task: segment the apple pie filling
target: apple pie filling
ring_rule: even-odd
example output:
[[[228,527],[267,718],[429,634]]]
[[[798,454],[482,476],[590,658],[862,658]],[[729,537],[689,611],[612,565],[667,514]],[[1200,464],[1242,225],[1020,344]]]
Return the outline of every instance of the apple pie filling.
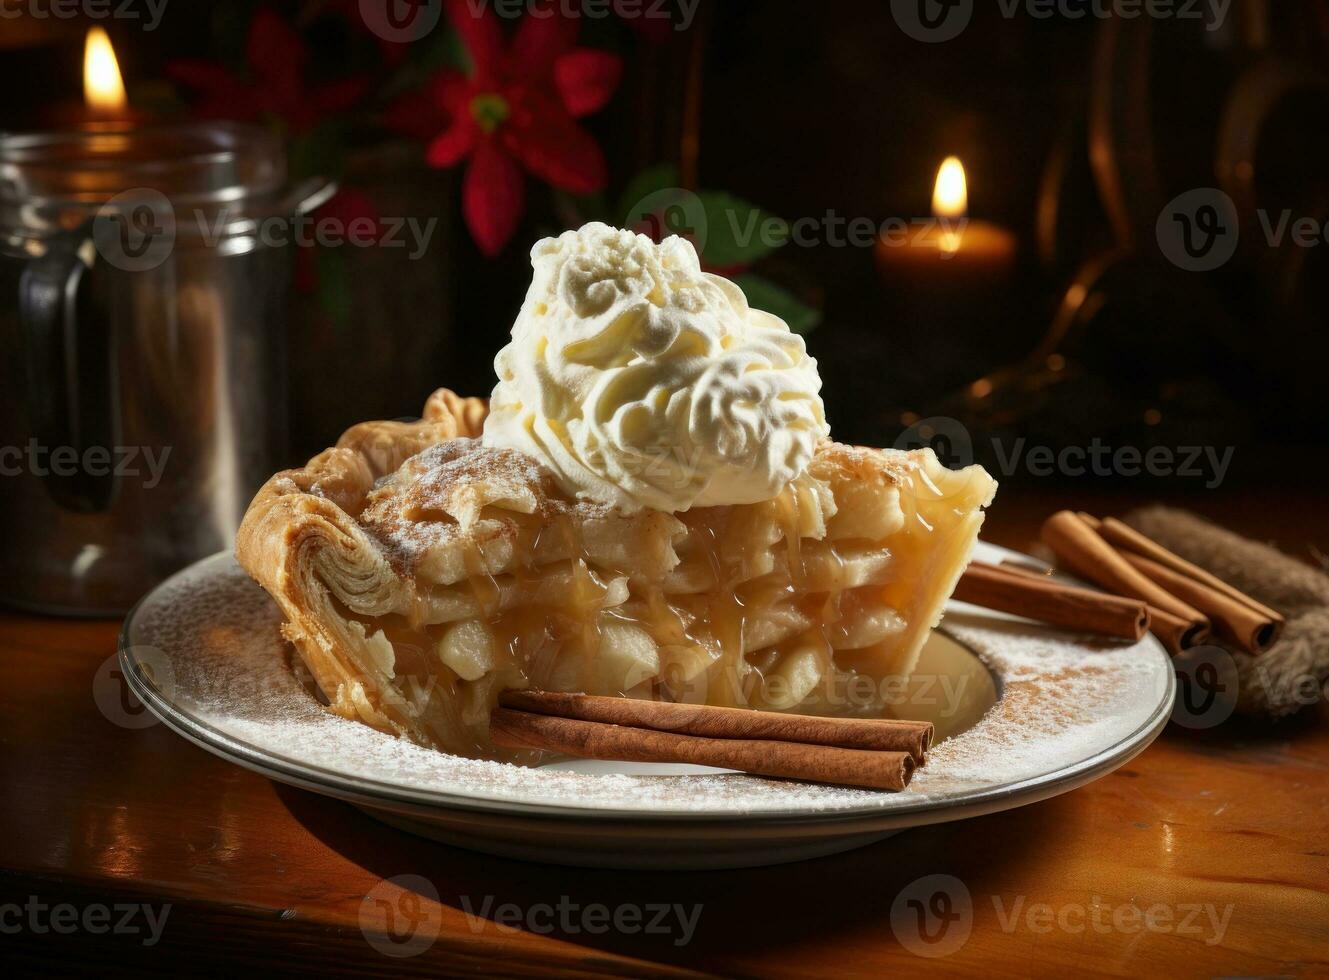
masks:
[[[948,472],[928,450],[912,453],[858,449],[823,440],[806,472],[763,503],[635,513],[567,497],[544,468],[518,450],[486,448],[449,414],[437,410],[421,424],[373,423],[358,427],[306,468],[277,475],[259,495],[241,531],[240,559],[284,608],[287,633],[335,712],[426,745],[471,756],[500,757],[487,738],[488,717],[504,688],[533,688],[819,714],[889,717],[892,683],[906,677],[965,564],[996,484],[980,468]]]

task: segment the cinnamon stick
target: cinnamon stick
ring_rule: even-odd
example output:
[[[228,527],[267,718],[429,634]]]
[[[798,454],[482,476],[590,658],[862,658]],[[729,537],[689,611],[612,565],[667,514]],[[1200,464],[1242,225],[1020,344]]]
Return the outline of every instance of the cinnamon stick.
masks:
[[[1183,619],[1159,608],[1146,604],[1150,619],[1150,631],[1159,639],[1170,654],[1175,655],[1186,649],[1206,641],[1210,635],[1207,623],[1197,623]],[[1045,574],[1014,562],[1005,561],[1000,568],[1013,574],[1039,581],[1051,581]]]
[[[709,738],[544,715],[499,707],[491,715],[490,736],[495,745],[509,748],[545,750],[586,758],[624,761],[689,763],[743,771],[760,775],[898,791],[907,787],[916,764],[910,752],[881,752],[770,740]]]
[[[1038,582],[1053,582],[1057,581],[1053,576],[1051,571],[1044,571],[1011,559],[1003,559],[1000,568],[1003,572]]]
[[[1060,562],[1074,573],[1117,594],[1142,599],[1150,605],[1182,619],[1194,626],[1207,628],[1209,624],[1203,613],[1170,593],[1133,567],[1080,516],[1070,511],[1061,511],[1049,518],[1042,527],[1042,539],[1056,554]]]
[[[1210,627],[1207,621],[1197,622],[1187,620],[1161,609],[1150,607],[1151,623],[1151,631],[1171,655],[1175,656],[1187,649],[1206,642],[1210,635]]]
[[[1120,520],[1109,517],[1101,522],[1099,533],[1103,538],[1120,551],[1127,551],[1149,559],[1171,570],[1203,584],[1215,591],[1249,608],[1259,616],[1275,624],[1275,633],[1270,643],[1276,640],[1285,624],[1284,617],[1276,611],[1268,607],[1204,569],[1182,558]]]
[[[1136,569],[1173,594],[1204,612],[1212,620],[1216,633],[1248,654],[1257,655],[1266,651],[1277,638],[1281,622],[1262,615],[1248,605],[1153,560],[1131,552],[1123,551],[1121,556]]]
[[[1106,594],[1062,584],[1035,573],[1019,574],[981,562],[973,562],[962,576],[953,595],[956,599],[1054,625],[1138,642],[1149,628],[1150,616],[1146,604],[1140,600]]]
[[[885,752],[907,752],[921,765],[933,739],[934,726],[929,722],[882,719],[830,718],[759,711],[750,709],[650,701],[628,698],[510,689],[499,696],[502,707],[545,715],[716,739],[769,740]]]

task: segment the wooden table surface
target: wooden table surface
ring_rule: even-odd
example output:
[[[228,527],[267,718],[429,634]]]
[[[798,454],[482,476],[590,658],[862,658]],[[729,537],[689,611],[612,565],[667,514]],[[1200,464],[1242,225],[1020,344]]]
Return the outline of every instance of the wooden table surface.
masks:
[[[5,959],[28,968],[169,970],[304,969],[327,973],[664,976],[688,973],[755,976],[862,975],[923,972],[1021,976],[1055,973],[1188,976],[1329,974],[1329,713],[1322,702],[1281,727],[1236,722],[1205,733],[1171,728],[1144,754],[1115,773],[1067,795],[1009,812],[906,832],[870,847],[825,859],[766,869],[688,873],[583,871],[502,860],[429,843],[386,828],[347,805],[280,785],[213,757],[157,724],[135,730],[110,723],[92,699],[94,675],[114,653],[118,624],[0,615],[0,948]],[[1312,495],[1271,508],[1235,494],[1195,502],[1230,525],[1306,556],[1311,545],[1329,553],[1329,524]],[[952,914],[932,921],[959,923],[919,956],[896,937],[889,910],[901,891],[940,874],[951,898],[935,912],[971,911],[971,932]],[[384,956],[360,930],[361,904],[373,889],[416,926],[425,949],[409,958]],[[1029,545],[1038,519],[1052,508],[1031,499],[1024,508],[996,508],[986,538],[1016,547]],[[646,932],[639,926],[599,933],[595,905],[654,918],[656,906],[680,906],[696,923],[690,936],[671,908],[668,933]],[[426,878],[441,896],[438,903],[379,884],[400,874]],[[1121,503],[1085,495],[1075,505],[1112,513]],[[493,920],[508,904],[525,918],[519,930]]]

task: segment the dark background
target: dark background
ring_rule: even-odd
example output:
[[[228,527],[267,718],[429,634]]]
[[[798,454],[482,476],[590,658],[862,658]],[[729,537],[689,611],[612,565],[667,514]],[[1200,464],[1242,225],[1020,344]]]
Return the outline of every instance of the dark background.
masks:
[[[726,191],[781,217],[925,217],[940,159],[957,153],[968,168],[971,216],[1005,226],[1019,239],[1019,259],[1011,274],[981,289],[927,287],[882,276],[873,248],[787,245],[759,262],[756,270],[822,315],[807,344],[820,362],[828,413],[839,440],[889,445],[917,419],[943,415],[963,425],[980,460],[992,465],[992,445],[1090,446],[1236,447],[1228,480],[1314,482],[1323,474],[1328,248],[1271,247],[1247,212],[1237,256],[1213,273],[1183,272],[1161,254],[1151,226],[1163,203],[1191,188],[1230,186],[1220,137],[1225,128],[1253,130],[1246,182],[1256,207],[1329,218],[1329,96],[1321,72],[1329,42],[1329,5],[1318,0],[1265,4],[1234,0],[1219,31],[1196,21],[1013,15],[981,0],[960,37],[937,45],[912,40],[894,21],[890,3],[702,2],[694,25],[658,39],[608,22],[585,23],[580,42],[622,54],[626,75],[611,105],[586,121],[608,154],[611,200],[645,167],[674,163],[684,187]],[[418,145],[364,171],[352,160],[345,178],[407,213],[442,214],[440,240],[423,267],[399,271],[440,287],[412,316],[374,317],[397,273],[343,266],[337,273],[355,286],[349,327],[330,331],[313,295],[296,294],[291,327],[293,377],[318,380],[295,394],[293,459],[329,443],[346,426],[365,417],[410,415],[437,384],[482,394],[492,386],[492,356],[503,342],[529,279],[528,248],[537,237],[562,230],[589,211],[531,179],[523,223],[501,255],[484,258],[456,218],[457,178],[424,167]],[[166,117],[188,113],[184,99],[164,81],[173,58],[217,56],[254,5],[173,2],[156,32],[108,22],[134,104]],[[0,22],[0,128],[47,126],[51,104],[78,100],[84,23],[25,18]],[[334,77],[357,63],[364,41],[339,28],[312,30],[313,74]],[[392,139],[362,115],[348,129],[357,160]],[[1270,75],[1290,81],[1264,104],[1252,95]],[[1196,480],[1152,480],[1150,492],[1198,490]],[[427,182],[415,198],[384,190],[413,185],[392,168]],[[308,16],[309,4],[276,3],[285,16]],[[1018,467],[999,476],[1012,483],[1036,477]],[[1137,487],[1148,477],[1115,476]]]

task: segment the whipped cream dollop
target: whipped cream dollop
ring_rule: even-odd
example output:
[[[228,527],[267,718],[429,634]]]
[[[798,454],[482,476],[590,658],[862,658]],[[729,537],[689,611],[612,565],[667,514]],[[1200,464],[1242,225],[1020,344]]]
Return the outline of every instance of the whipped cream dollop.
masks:
[[[780,317],[750,308],[741,289],[726,278],[703,272],[693,244],[675,235],[658,245],[646,236],[596,223],[538,242],[532,250],[533,280],[507,346],[496,356],[497,381],[483,435],[484,445],[520,449],[551,468],[566,493],[631,510],[644,507],[673,512],[700,506],[743,504],[771,499],[807,468],[818,440],[828,435],[815,359]]]

